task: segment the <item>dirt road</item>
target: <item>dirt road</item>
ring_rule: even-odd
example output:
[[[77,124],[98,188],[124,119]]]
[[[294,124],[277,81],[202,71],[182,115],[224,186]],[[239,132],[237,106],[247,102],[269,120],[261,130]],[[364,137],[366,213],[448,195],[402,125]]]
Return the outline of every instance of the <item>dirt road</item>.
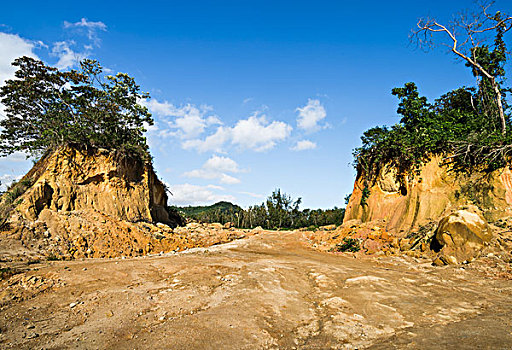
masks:
[[[172,255],[125,259],[44,262],[25,274],[16,276],[4,293],[4,299],[18,292],[20,300],[5,301],[0,310],[0,348],[15,349],[322,349],[512,349],[512,281],[485,277],[470,268],[453,267],[433,268],[428,261],[421,262],[399,258],[355,258],[312,251],[304,246],[302,232],[265,232],[256,236],[222,245]]]

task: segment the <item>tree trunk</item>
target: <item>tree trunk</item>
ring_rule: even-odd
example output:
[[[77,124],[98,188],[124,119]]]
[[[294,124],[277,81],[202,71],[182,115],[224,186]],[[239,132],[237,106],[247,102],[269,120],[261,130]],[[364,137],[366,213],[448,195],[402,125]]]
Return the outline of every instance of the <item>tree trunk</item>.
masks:
[[[501,131],[503,136],[507,135],[506,134],[506,124],[505,119],[502,102],[502,96],[498,85],[496,82],[494,76],[491,80],[492,86],[495,92],[497,97],[496,97],[501,125]]]

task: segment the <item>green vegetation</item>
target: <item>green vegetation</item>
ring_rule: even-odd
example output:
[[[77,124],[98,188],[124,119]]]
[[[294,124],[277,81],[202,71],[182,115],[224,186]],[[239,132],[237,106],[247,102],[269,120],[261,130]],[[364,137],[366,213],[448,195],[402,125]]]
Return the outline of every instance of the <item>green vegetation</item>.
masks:
[[[21,181],[12,183],[7,190],[0,198],[0,230],[5,229],[11,212],[16,205],[15,201],[32,185],[32,181],[28,179],[22,179]]]
[[[21,271],[10,267],[2,267],[4,268],[0,268],[0,280],[8,279],[14,275],[21,273]]]
[[[361,249],[359,241],[356,239],[347,237],[343,239],[343,242],[336,244],[336,246],[332,248],[331,247],[331,251],[340,252],[357,252]]]
[[[201,222],[217,222],[221,223],[232,222],[237,218],[237,213],[238,213],[244,210],[242,208],[229,202],[222,201],[209,206],[198,206],[176,207],[176,209],[183,213],[185,217]]]
[[[54,254],[51,254],[46,257],[47,262],[48,261],[59,261],[64,259]]]
[[[142,93],[132,77],[124,73],[118,73],[114,76],[110,75],[103,75],[103,69],[97,61],[86,59],[81,62],[80,69],[62,72],[55,68],[46,65],[41,61],[27,57],[16,58],[12,65],[18,68],[15,74],[16,79],[8,80],[0,89],[1,102],[5,105],[6,118],[0,121],[0,155],[7,155],[17,151],[25,152],[37,156],[67,144],[74,144],[104,148],[116,151],[120,154],[134,156],[146,160],[150,158],[144,134],[144,124],[153,125],[153,120],[147,108],[137,102],[150,96],[146,93]]]
[[[506,166],[510,163],[512,146],[510,107],[505,96],[510,90],[505,84],[505,65],[508,57],[504,37],[512,25],[512,18],[502,15],[499,11],[494,15],[489,15],[487,6],[469,27],[463,27],[464,22],[454,22],[453,28],[442,26],[432,19],[421,20],[418,24],[419,29],[416,33],[419,43],[433,48],[432,35],[462,33],[461,37],[470,39],[451,42],[453,36],[447,36],[452,52],[462,59],[471,70],[477,82],[475,87],[460,87],[443,95],[432,103],[419,94],[416,84],[411,82],[392,90],[392,94],[399,99],[398,113],[401,121],[391,127],[379,126],[365,131],[362,137],[362,146],[354,150],[355,165],[359,173],[369,180],[374,180],[383,166],[388,164],[397,168],[398,178],[402,183],[406,174],[414,173],[423,162],[427,161],[434,155],[440,155],[457,171],[492,171]],[[494,36],[492,41],[478,37],[483,29],[488,37]]]
[[[314,210],[308,209],[300,210],[301,198],[294,200],[290,196],[277,189],[260,205],[252,206],[245,210],[238,206],[228,202],[220,202],[210,206],[188,207],[176,207],[184,216],[193,220],[210,223],[217,222],[223,224],[229,222],[240,228],[253,228],[259,226],[266,229],[293,229],[307,227],[318,228],[316,227],[333,224],[342,225],[345,209],[336,208],[326,210],[318,209]]]
[[[361,195],[360,205],[363,206],[367,205],[367,200],[370,195],[370,191],[367,184],[366,184],[362,191],[362,197]]]

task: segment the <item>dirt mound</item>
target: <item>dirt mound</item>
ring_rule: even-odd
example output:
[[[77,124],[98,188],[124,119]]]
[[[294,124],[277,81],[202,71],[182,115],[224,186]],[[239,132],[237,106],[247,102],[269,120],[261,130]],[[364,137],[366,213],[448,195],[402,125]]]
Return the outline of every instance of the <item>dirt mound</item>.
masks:
[[[165,185],[158,179],[151,165],[135,159],[119,157],[115,153],[104,150],[67,146],[42,158],[24,178],[10,191],[3,196],[0,205],[3,209],[10,208],[6,228],[0,234],[0,253],[3,245],[12,245],[13,241],[21,242],[19,249],[5,249],[4,253],[11,255],[11,259],[27,254],[27,250],[40,253],[51,259],[94,257],[109,257],[134,256],[171,251],[219,243],[242,236],[245,232],[226,229],[205,232],[194,239],[187,230],[178,231],[172,230],[184,222],[179,216],[168,209]]]

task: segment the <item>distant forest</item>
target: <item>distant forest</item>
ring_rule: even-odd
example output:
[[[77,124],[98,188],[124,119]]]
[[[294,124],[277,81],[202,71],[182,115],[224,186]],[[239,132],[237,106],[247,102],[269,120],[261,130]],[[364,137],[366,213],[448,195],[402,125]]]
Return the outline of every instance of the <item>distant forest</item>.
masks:
[[[223,201],[209,206],[199,206],[173,207],[188,219],[200,222],[208,223],[212,223],[216,222],[224,224],[229,222],[233,223],[235,227],[242,228],[253,228],[259,226],[266,229],[294,229],[306,227],[316,227],[334,224],[335,225],[341,225],[343,221],[345,210],[344,208],[322,209],[299,209],[302,199],[293,200],[290,196],[277,189],[260,205],[255,205],[245,209],[231,203]]]

